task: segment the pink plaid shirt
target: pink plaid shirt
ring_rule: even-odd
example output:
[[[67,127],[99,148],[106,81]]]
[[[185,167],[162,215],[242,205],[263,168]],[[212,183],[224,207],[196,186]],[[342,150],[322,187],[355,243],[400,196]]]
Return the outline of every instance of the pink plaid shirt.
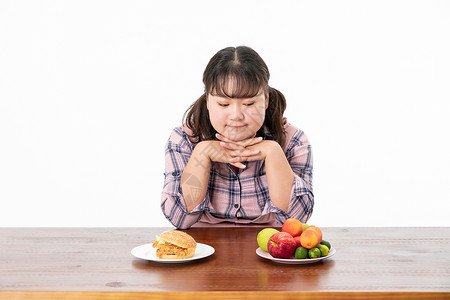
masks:
[[[247,166],[236,175],[230,164],[213,162],[211,166],[207,194],[201,203],[189,213],[186,208],[180,184],[180,177],[186,165],[195,146],[189,139],[187,133],[192,132],[184,125],[174,129],[165,147],[165,176],[161,202],[162,211],[168,220],[177,228],[184,229],[194,226],[236,226],[248,224],[258,224],[262,226],[281,226],[287,218],[295,218],[305,223],[310,217],[313,211],[314,199],[312,187],[312,156],[311,147],[305,133],[286,122],[286,141],[282,147],[295,176],[291,191],[291,196],[288,211],[285,212],[273,205],[270,199],[264,161],[257,161],[243,162]],[[271,136],[266,134],[263,139],[271,139]],[[195,180],[195,178],[188,178],[185,180]]]

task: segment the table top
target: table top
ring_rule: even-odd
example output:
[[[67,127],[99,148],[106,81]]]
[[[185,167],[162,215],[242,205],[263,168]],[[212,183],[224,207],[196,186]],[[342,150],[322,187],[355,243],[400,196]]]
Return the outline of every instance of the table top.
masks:
[[[181,264],[163,264],[136,258],[130,252],[136,246],[153,242],[156,235],[171,228],[0,228],[0,299],[19,295],[30,297],[31,292],[67,292],[71,295],[89,292],[139,292],[132,295],[174,295],[187,297],[196,291],[196,299],[204,296],[245,295],[258,297],[269,294],[276,299],[283,299],[292,295],[320,295],[320,299],[333,299],[337,293],[346,293],[347,298],[365,298],[369,295],[395,295],[402,299],[409,298],[450,299],[450,228],[408,228],[400,227],[360,228],[322,227],[323,239],[330,241],[336,252],[334,256],[314,264],[302,265],[290,265],[277,263],[260,257],[256,254],[257,245],[256,236],[262,227],[224,227],[184,229],[199,242],[215,247],[215,253],[207,258]]]

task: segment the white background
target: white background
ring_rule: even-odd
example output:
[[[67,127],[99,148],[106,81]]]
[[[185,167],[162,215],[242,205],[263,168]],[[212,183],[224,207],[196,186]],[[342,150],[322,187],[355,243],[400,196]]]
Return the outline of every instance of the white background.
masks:
[[[228,46],[246,45],[255,49],[267,63],[271,72],[270,84],[284,93],[288,102],[286,116],[291,123],[305,131],[313,146],[315,210],[309,223],[319,226],[449,226],[450,170],[449,116],[450,103],[450,3],[446,1],[198,1],[0,1],[0,226],[166,226],[170,224],[161,213],[160,204],[164,167],[164,145],[172,129],[181,124],[183,112],[203,93],[202,74],[209,59],[219,50]]]

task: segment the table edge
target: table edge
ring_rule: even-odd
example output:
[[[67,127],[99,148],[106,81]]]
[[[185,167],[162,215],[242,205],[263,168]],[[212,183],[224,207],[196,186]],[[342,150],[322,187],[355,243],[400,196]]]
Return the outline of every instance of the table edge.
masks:
[[[324,300],[347,299],[406,299],[410,300],[421,299],[450,299],[450,291],[446,292],[431,292],[409,291],[396,292],[388,291],[348,291],[326,292],[293,292],[271,291],[244,291],[240,292],[236,291],[184,292],[139,292],[117,291],[0,291],[0,300],[7,299],[91,299],[147,299],[150,297],[153,299],[191,299],[195,298],[196,300],[209,299],[260,299],[263,297],[269,297],[274,300],[289,299],[317,299]]]

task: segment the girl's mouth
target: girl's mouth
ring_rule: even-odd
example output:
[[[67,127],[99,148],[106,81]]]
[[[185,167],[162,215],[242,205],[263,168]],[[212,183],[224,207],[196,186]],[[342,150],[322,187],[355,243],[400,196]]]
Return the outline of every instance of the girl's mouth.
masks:
[[[233,129],[239,129],[245,127],[245,125],[237,126],[233,126],[229,125],[228,127],[229,127]]]

